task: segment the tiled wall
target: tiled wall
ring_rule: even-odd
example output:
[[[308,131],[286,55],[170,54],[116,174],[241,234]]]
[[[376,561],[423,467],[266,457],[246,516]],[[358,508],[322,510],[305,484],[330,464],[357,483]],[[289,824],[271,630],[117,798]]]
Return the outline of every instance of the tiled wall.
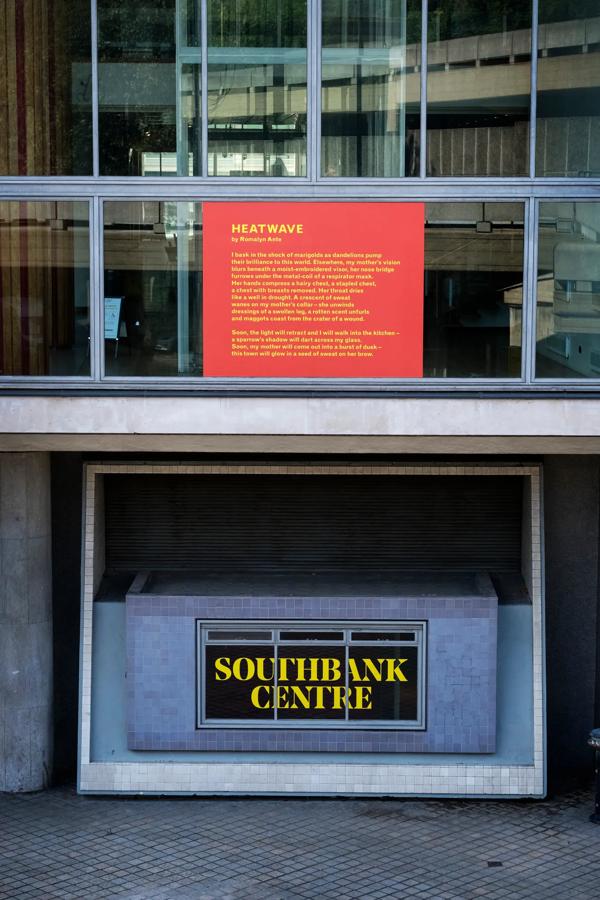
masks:
[[[492,753],[495,748],[496,690],[497,599],[491,587],[487,594],[474,597],[415,597],[233,598],[127,595],[128,722],[128,749],[147,750],[377,752],[412,752]],[[344,621],[355,620],[386,622],[413,620],[427,620],[426,730],[367,730],[267,728],[196,728],[196,620],[230,619],[235,620],[279,619]]]

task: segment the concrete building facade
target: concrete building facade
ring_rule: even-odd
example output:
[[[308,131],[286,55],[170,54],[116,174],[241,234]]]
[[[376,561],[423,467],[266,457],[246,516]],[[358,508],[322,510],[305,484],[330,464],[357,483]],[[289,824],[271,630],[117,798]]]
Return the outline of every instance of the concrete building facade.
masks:
[[[0,161],[0,791],[27,791],[75,777],[82,793],[312,794],[535,797],[590,776],[591,761],[585,738],[600,716],[599,524],[600,520],[600,163],[597,157],[600,25],[594,3],[542,0],[491,5],[435,0],[389,4],[323,0],[126,3],[109,0],[70,0],[63,11],[6,4],[0,110],[6,126]]]

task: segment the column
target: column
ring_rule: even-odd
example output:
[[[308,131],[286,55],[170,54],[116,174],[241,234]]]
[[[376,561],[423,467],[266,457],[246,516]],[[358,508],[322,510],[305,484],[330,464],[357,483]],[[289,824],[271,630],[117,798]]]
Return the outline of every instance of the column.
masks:
[[[592,754],[586,743],[590,729],[598,724],[594,715],[595,694],[597,690],[596,656],[598,627],[599,515],[600,482],[598,456],[549,456],[544,459],[544,520],[545,530],[548,763],[549,786],[551,791],[584,783],[592,777]]]
[[[51,777],[53,736],[52,729],[52,591],[50,489],[50,459],[47,453],[0,453],[0,791],[35,791],[48,786]]]

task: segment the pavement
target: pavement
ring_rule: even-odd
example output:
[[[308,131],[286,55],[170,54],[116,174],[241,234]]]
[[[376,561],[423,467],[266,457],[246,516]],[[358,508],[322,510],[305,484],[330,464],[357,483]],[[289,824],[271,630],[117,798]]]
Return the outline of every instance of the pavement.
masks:
[[[600,897],[600,826],[588,821],[593,808],[592,790],[580,791],[548,801],[383,800],[94,798],[77,796],[73,789],[62,788],[32,795],[0,795],[0,900],[44,898],[126,898],[130,900],[226,900],[308,898],[376,898],[458,900],[525,898],[529,900],[574,900]]]

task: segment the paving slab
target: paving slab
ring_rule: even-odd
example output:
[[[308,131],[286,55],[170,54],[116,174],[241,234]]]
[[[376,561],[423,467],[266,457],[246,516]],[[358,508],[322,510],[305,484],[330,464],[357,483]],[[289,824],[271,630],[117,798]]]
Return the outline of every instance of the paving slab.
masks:
[[[600,827],[588,821],[594,805],[591,788],[545,801],[267,799],[84,797],[67,787],[34,794],[0,794],[0,900],[246,900],[296,900],[300,898],[428,900],[584,900],[600,897]]]

